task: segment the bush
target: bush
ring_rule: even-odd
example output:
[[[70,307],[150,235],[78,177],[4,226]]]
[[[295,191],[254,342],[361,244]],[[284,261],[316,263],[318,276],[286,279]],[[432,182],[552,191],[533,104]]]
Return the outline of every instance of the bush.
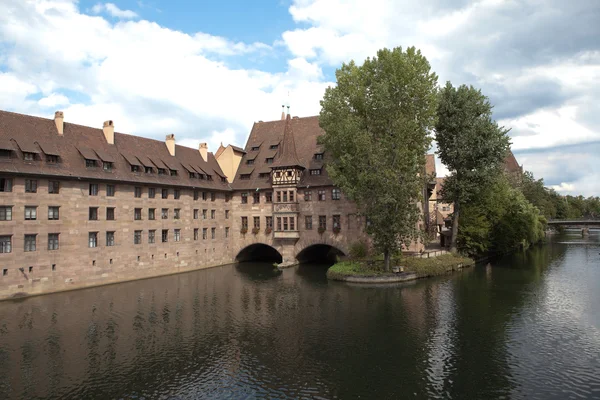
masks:
[[[257,235],[259,233],[260,229],[256,227],[255,226],[252,230],[252,234],[255,235]]]
[[[357,241],[357,242],[352,243],[349,250],[349,254],[351,258],[356,259],[365,258],[368,254],[368,248],[365,242],[361,241]]]
[[[241,234],[246,234],[248,230],[247,227],[242,227],[240,231]]]

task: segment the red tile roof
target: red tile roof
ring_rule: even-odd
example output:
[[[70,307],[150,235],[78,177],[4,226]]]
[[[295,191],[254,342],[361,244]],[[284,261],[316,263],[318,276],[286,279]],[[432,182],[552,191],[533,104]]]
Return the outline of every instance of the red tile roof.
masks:
[[[47,119],[4,111],[0,111],[0,147],[13,146],[13,158],[0,161],[0,173],[10,173],[73,177],[111,181],[204,188],[229,191],[230,187],[219,178],[223,173],[212,153],[208,153],[208,158],[205,163],[198,150],[176,145],[176,157],[169,155],[165,142],[121,133],[115,133],[114,145],[107,144],[102,129],[93,128],[64,122],[64,135],[59,135],[53,119]],[[149,158],[157,167],[165,168],[163,162],[178,170],[178,176],[158,175],[155,168],[153,174],[133,173],[126,157],[140,165],[139,158],[145,166]],[[41,144],[39,152],[46,154],[57,153],[61,161],[55,164],[47,163],[44,155],[41,161],[24,161],[21,151],[16,145],[16,140],[30,150],[36,143]],[[86,168],[85,160],[80,151],[95,158],[114,159],[113,171],[105,171],[102,167]],[[182,164],[189,164],[202,170],[213,176],[213,181],[191,178]],[[54,149],[46,153],[46,147]]]

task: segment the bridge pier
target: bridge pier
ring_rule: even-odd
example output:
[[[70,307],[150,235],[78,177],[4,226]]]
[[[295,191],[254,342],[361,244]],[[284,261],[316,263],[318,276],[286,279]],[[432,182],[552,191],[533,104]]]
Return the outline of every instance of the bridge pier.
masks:
[[[589,227],[586,227],[582,228],[582,237],[588,237],[589,235]]]

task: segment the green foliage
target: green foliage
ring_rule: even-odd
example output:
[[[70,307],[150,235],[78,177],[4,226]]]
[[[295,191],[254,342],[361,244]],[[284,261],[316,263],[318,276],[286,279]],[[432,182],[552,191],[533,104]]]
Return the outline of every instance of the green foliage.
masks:
[[[377,57],[369,58],[360,67],[352,61],[336,71],[337,85],[327,89],[321,103],[320,124],[326,133],[320,139],[331,158],[327,166],[327,171],[332,180],[353,200],[369,218],[368,233],[372,235],[375,247],[385,254],[388,267],[391,255],[403,244],[407,245],[419,235],[417,224],[420,214],[417,205],[421,195],[421,177],[425,160],[424,156],[430,145],[429,131],[433,128],[436,116],[437,92],[437,77],[424,56],[414,48],[405,49],[396,48],[392,50],[385,49],[378,51]]]
[[[356,241],[350,245],[349,252],[350,257],[354,259],[365,258],[368,254],[368,248],[367,244],[363,241]]]

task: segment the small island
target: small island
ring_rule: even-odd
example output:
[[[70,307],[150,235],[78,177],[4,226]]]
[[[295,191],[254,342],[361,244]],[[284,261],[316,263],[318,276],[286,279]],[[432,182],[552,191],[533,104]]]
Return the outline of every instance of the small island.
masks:
[[[327,273],[328,279],[342,281],[357,283],[391,283],[400,282],[441,275],[468,267],[473,266],[475,263],[473,259],[455,254],[448,253],[433,258],[403,257],[401,260],[395,261],[393,265],[402,266],[402,272],[386,272],[384,268],[384,264],[382,259],[350,259],[339,262],[330,267]]]

